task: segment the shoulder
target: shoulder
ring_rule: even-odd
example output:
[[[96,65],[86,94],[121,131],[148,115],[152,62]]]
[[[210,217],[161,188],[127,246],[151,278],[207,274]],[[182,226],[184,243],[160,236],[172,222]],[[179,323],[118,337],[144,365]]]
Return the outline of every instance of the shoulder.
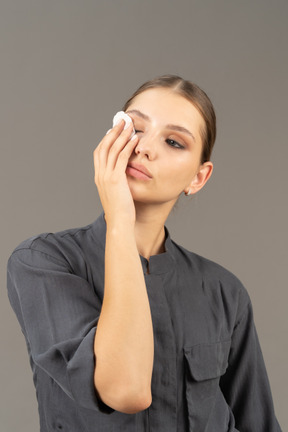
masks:
[[[93,235],[93,224],[91,224],[78,228],[73,228],[60,231],[55,233],[51,232],[42,233],[22,241],[13,251],[8,261],[8,267],[12,267],[14,262],[21,262],[30,265],[49,267],[49,263],[61,266],[73,271],[73,268],[77,262],[85,256],[85,252],[83,250],[87,249],[87,244],[91,243]]]
[[[201,288],[206,295],[213,297],[215,301],[217,296],[222,298],[220,299],[228,304],[234,304],[239,311],[244,310],[251,304],[250,296],[243,284],[237,276],[229,270],[218,263],[190,251],[172,241],[174,248],[174,256],[176,256],[176,260],[180,262],[181,269],[196,276],[198,280],[201,280]]]
[[[198,272],[204,277],[208,279],[218,279],[229,282],[234,283],[232,284],[242,285],[240,281],[235,274],[234,274],[226,268],[219,264],[207,258],[186,249],[182,246],[172,241],[174,248],[174,254],[177,258],[175,259],[181,259],[182,265],[193,268],[194,272]]]

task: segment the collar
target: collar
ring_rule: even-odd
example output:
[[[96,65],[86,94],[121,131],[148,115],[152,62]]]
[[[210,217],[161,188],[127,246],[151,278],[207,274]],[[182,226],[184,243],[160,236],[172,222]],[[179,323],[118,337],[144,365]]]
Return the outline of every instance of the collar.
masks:
[[[175,260],[173,253],[173,244],[168,230],[165,225],[165,252],[160,254],[151,256],[148,261],[147,259],[140,255],[141,262],[144,273],[148,273],[148,265],[149,267],[149,275],[155,274],[153,275],[162,274],[168,272],[174,266]],[[97,243],[101,245],[105,250],[106,236],[106,223],[104,215],[104,211],[100,215],[92,225],[93,233],[97,239]]]

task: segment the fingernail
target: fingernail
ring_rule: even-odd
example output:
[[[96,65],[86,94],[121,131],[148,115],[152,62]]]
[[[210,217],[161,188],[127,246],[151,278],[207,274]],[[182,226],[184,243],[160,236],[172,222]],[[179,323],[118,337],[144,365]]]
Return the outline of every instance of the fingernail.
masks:
[[[113,129],[109,129],[106,133],[106,136],[111,130]]]
[[[131,141],[136,139],[137,137],[137,135],[135,133],[131,139]]]

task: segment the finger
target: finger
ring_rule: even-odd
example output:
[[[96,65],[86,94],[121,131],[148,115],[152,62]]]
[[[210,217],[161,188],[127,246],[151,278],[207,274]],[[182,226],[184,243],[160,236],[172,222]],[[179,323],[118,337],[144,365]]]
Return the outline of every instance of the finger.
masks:
[[[114,126],[106,132],[106,135],[110,134],[110,132],[114,132],[120,130],[122,130],[122,126],[124,129],[125,125],[125,122],[122,118],[121,121],[120,121]]]
[[[114,142],[122,132],[124,130],[125,122],[122,120],[121,122],[111,129],[108,130],[105,135],[99,143],[94,151],[98,152],[102,151],[102,148],[107,148],[109,151],[109,149]]]
[[[112,170],[115,168],[117,161],[118,157],[130,140],[130,137],[133,129],[133,125],[131,123],[127,129],[122,131],[122,132],[111,147],[110,147],[107,160],[107,169]]]
[[[123,119],[121,122],[114,127],[106,134],[100,142],[94,151],[94,166],[95,172],[100,173],[101,170],[105,170],[106,168],[109,151],[111,147],[115,141],[120,135],[124,129],[125,123]]]
[[[139,137],[135,134],[128,142],[121,152],[119,154],[117,161],[116,160],[115,170],[119,170],[119,172],[122,172],[126,170],[129,159],[138,143]]]
[[[94,155],[94,167],[95,171],[100,177],[107,173],[107,170],[113,170],[118,156],[118,154],[128,141],[134,127],[133,123],[125,130],[125,122],[126,121],[122,120],[105,134],[106,135],[99,144],[95,150]],[[110,155],[111,148],[113,148],[113,151]]]
[[[120,135],[124,129],[125,125],[124,119],[123,121],[122,119],[119,123],[112,128],[107,131],[105,135],[100,142],[97,147],[97,148],[101,149],[102,147],[106,147],[110,148],[110,147],[114,142]]]

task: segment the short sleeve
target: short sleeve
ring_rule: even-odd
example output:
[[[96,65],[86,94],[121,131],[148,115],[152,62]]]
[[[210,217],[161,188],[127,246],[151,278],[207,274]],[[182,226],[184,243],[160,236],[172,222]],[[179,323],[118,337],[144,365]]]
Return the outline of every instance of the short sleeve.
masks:
[[[11,256],[8,262],[8,268],[7,283],[10,302],[16,314],[26,339],[32,361],[55,381],[69,397],[82,407],[107,413],[113,412],[111,408],[105,405],[97,396],[94,385],[94,370],[95,366],[94,349],[94,338],[101,307],[100,301],[94,290],[93,286],[86,280],[73,273],[68,263],[63,260],[30,248],[24,248],[15,251]]]
[[[229,360],[229,365],[226,373],[222,376],[220,384],[223,393],[233,413],[237,430],[251,432],[282,432],[275,416],[271,392],[267,374],[253,318],[253,312],[250,300],[248,305],[236,324],[233,332]]]

